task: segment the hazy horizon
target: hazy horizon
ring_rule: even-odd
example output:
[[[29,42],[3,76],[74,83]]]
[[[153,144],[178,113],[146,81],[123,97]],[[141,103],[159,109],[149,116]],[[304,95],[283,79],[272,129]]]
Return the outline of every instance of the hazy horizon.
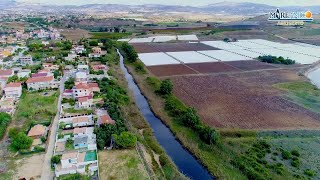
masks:
[[[118,1],[110,0],[91,0],[88,4],[88,0],[55,0],[53,3],[52,0],[16,0],[16,2],[20,3],[24,2],[25,3],[36,3],[50,5],[48,4],[57,5],[75,5],[98,4],[120,4],[133,5],[152,4],[173,5],[196,6],[204,6],[210,4],[211,4],[222,2],[226,2],[222,0],[196,0],[198,1],[190,0],[167,0],[164,2],[160,2],[156,0],[117,0]],[[260,0],[228,0],[228,2],[249,2],[254,3],[265,4],[275,6],[313,6],[320,5],[320,0],[307,0],[303,1],[299,0],[283,0],[285,1],[273,0],[266,1]],[[0,0],[0,2],[3,1],[9,1],[7,0]]]

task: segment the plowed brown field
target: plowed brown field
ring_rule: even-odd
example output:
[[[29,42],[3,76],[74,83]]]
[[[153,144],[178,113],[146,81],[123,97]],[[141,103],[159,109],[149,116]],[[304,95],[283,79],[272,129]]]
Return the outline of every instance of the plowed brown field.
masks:
[[[287,100],[282,96],[284,92],[272,87],[272,84],[291,81],[304,80],[293,71],[285,70],[274,70],[270,71],[265,71],[218,75],[189,76],[171,77],[174,83],[174,94],[187,104],[196,108],[202,120],[213,127],[226,128],[261,129],[313,129],[320,128],[320,118],[319,114],[314,113],[306,109]]]
[[[142,53],[161,52],[169,52],[188,51],[193,51],[212,50],[218,50],[217,48],[213,47],[200,43],[135,43],[131,44],[133,45],[135,49],[138,53]]]

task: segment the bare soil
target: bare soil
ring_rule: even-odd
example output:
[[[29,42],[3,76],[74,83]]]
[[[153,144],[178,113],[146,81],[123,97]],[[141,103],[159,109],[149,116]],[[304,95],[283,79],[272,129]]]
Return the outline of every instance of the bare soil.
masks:
[[[273,70],[271,71],[262,71],[242,73],[217,75],[191,76],[172,77],[174,84],[174,94],[180,98],[184,102],[188,105],[196,108],[202,120],[213,127],[226,128],[257,129],[313,129],[320,128],[320,118],[319,114],[314,113],[300,106],[289,101],[281,96],[285,93],[272,87],[273,84],[278,83],[292,81],[305,80],[298,76],[296,72],[287,70]]]

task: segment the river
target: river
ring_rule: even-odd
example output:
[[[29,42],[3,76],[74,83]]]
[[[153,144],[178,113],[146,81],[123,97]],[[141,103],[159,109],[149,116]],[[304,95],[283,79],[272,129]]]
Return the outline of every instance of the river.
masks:
[[[313,71],[312,71],[307,75],[308,77],[314,85],[316,85],[320,90],[320,66],[319,68]]]
[[[153,130],[153,134],[159,143],[164,149],[169,156],[173,161],[180,171],[188,177],[195,180],[201,180],[216,179],[211,176],[207,169],[188,151],[180,144],[180,142],[175,139],[175,137],[167,126],[158,118],[155,115],[150,108],[147,100],[142,94],[136,83],[134,82],[133,78],[126,68],[124,64],[122,55],[118,51],[120,58],[120,64],[121,68],[124,73],[130,89],[133,93],[135,97],[136,104],[137,104],[142,114],[149,124]]]

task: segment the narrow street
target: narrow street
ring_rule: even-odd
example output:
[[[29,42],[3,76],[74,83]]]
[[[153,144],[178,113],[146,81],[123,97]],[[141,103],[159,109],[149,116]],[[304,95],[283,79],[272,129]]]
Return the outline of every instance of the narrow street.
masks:
[[[54,119],[51,124],[51,129],[50,129],[47,141],[48,141],[47,149],[44,162],[43,161],[43,165],[41,177],[42,180],[48,180],[53,179],[54,176],[51,167],[51,158],[53,155],[54,148],[55,144],[55,140],[58,128],[59,123],[60,111],[62,96],[62,95],[64,91],[64,83],[66,78],[64,75],[62,79],[61,78],[60,86],[59,91],[60,89],[60,94],[57,105],[57,113]]]

